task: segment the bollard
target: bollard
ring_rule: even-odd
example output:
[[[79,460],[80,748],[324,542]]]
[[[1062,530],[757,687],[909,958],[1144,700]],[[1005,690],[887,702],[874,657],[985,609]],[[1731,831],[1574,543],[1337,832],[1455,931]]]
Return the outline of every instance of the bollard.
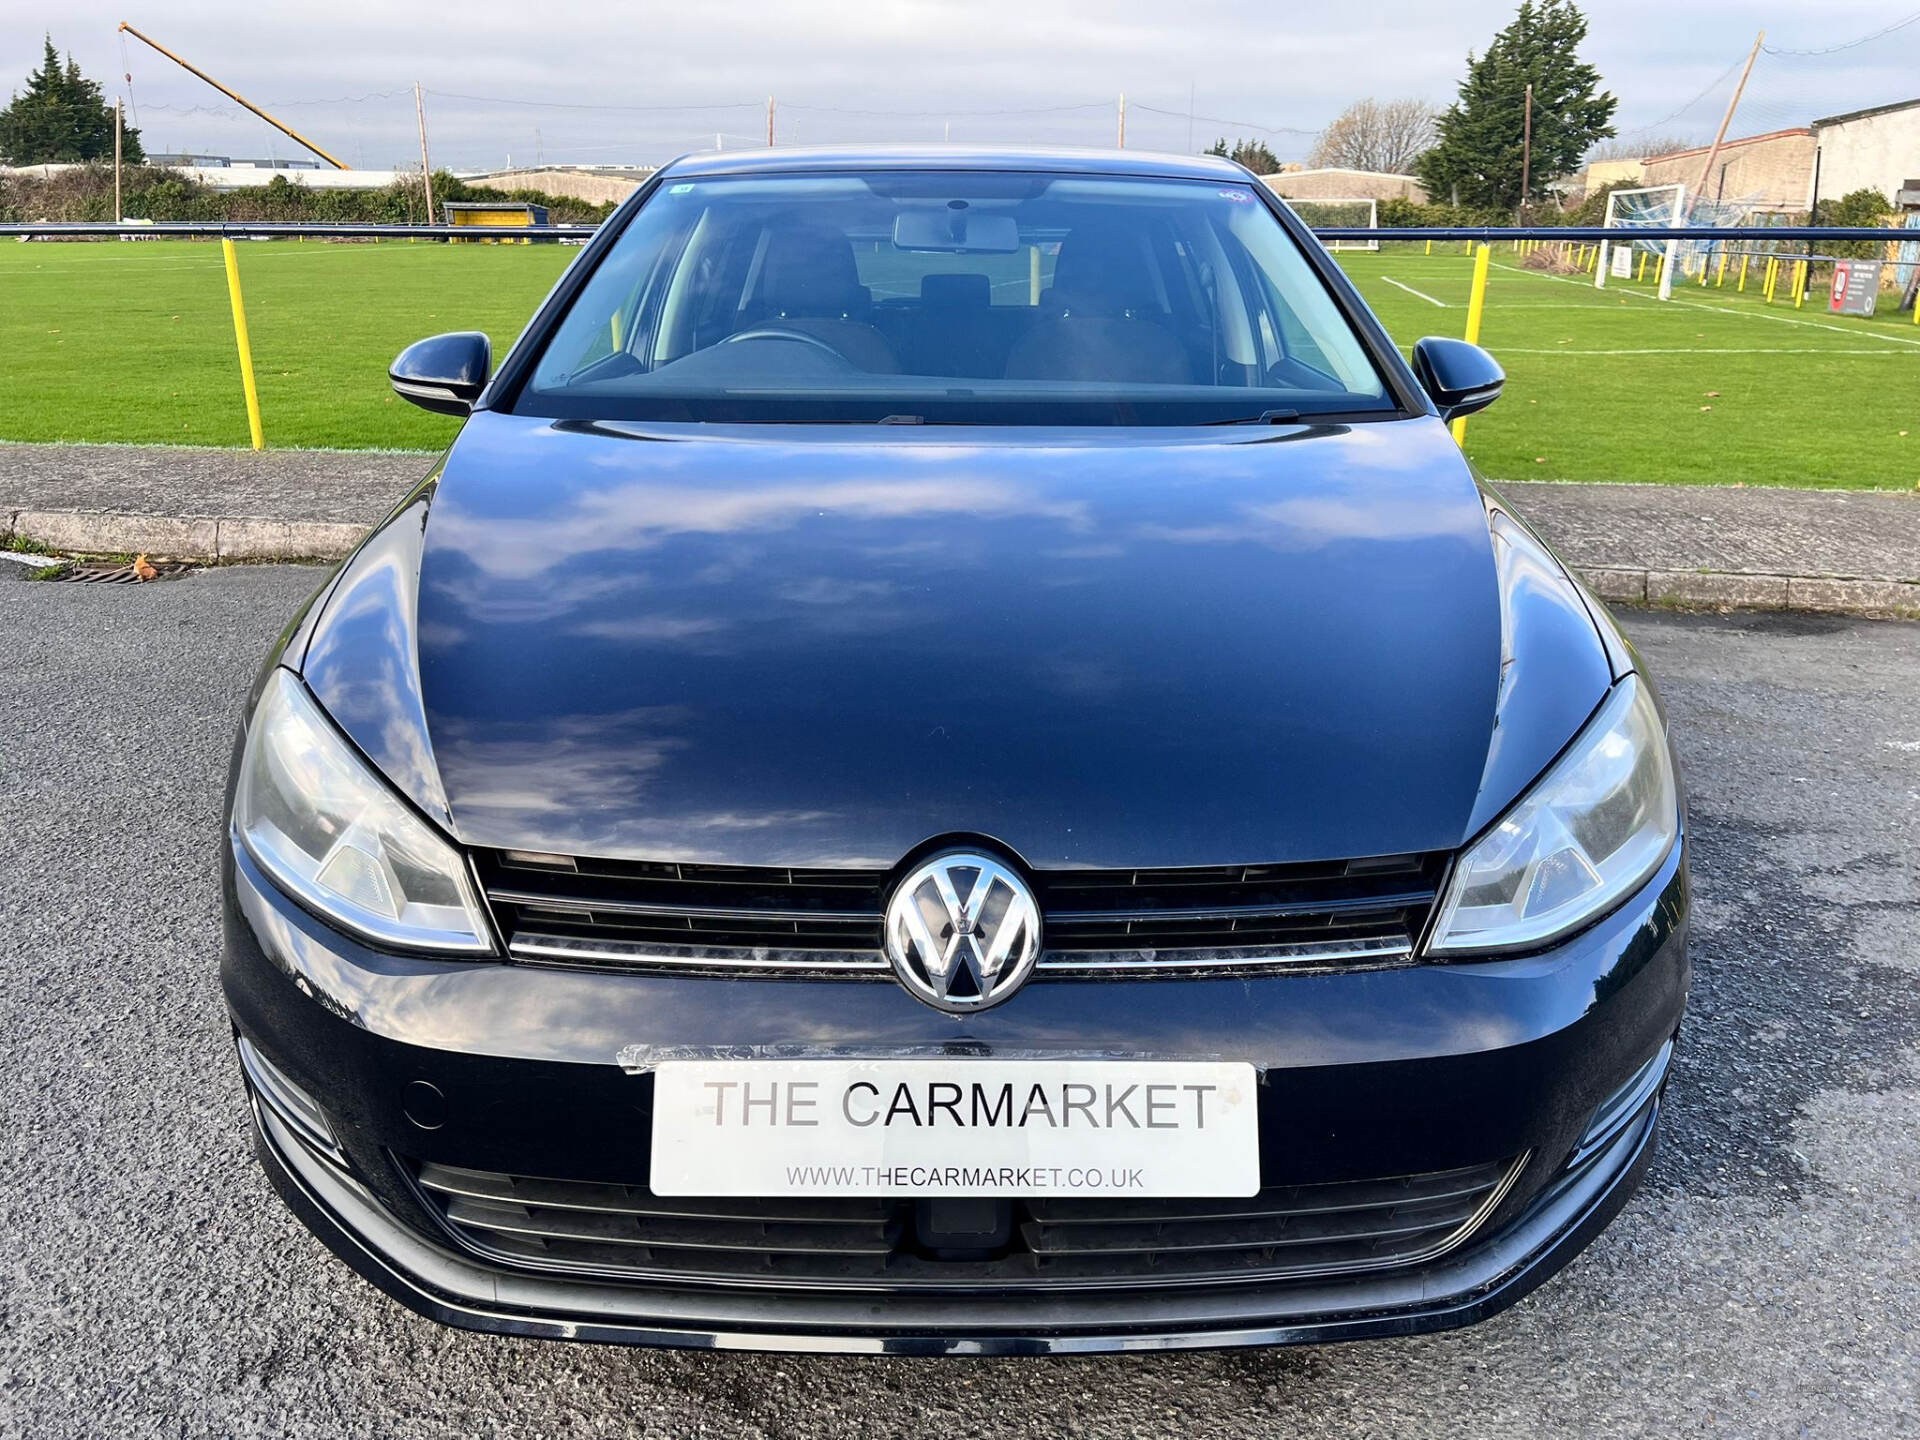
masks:
[[[1737,293],[1744,293],[1748,275],[1749,264],[1751,256],[1746,253],[1742,253],[1738,280]]]
[[[1490,247],[1483,243],[1477,247],[1464,339],[1471,344],[1477,344],[1479,339],[1490,267]],[[1457,444],[1463,445],[1466,431],[1466,417],[1461,417],[1452,422],[1452,434]]]
[[[258,452],[264,448],[263,430],[235,248],[231,239],[222,237],[222,246],[252,448]]]

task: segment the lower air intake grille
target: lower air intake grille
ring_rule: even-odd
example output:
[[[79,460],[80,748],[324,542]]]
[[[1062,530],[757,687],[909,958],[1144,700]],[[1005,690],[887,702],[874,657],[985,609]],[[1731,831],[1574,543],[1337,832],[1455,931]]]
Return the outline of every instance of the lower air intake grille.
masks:
[[[882,915],[894,875],[882,870],[797,869],[621,861],[488,850],[475,856],[486,894],[518,961],[603,969],[887,976],[882,947]],[[1045,947],[1037,975],[1140,974],[1281,966],[1393,964],[1408,960],[1437,894],[1445,855],[1411,854],[1319,863],[1142,870],[1042,870],[1031,877],[1043,915]]]
[[[422,1193],[463,1247],[494,1261],[543,1271],[620,1279],[716,1283],[793,1283],[810,1287],[944,1288],[1105,1287],[1295,1278],[1386,1269],[1429,1261],[1463,1243],[1495,1208],[1524,1164],[1524,1156],[1511,1161],[1376,1181],[1272,1187],[1246,1200],[1026,1200],[1013,1202],[1013,1238],[1002,1254],[980,1260],[937,1259],[916,1240],[913,1202],[887,1199],[664,1199],[643,1186],[525,1178],[426,1163],[413,1170]]]

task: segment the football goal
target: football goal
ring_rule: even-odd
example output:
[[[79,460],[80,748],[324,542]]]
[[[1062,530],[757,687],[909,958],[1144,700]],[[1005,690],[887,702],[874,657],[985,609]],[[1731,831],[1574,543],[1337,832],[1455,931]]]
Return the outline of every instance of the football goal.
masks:
[[[1604,227],[1625,229],[1676,226],[1687,222],[1686,186],[1679,183],[1633,189],[1616,189],[1609,194]],[[1594,271],[1596,288],[1605,289],[1610,270],[1616,267],[1624,251],[1626,263],[1621,277],[1632,276],[1632,251],[1640,247],[1662,256],[1658,298],[1670,299],[1673,277],[1681,257],[1681,241],[1603,241]]]
[[[1371,198],[1298,198],[1281,196],[1283,202],[1311,228],[1355,228],[1378,229],[1378,201]],[[1360,240],[1338,240],[1327,242],[1328,248],[1335,251],[1348,250],[1378,251],[1381,243],[1376,239]]]

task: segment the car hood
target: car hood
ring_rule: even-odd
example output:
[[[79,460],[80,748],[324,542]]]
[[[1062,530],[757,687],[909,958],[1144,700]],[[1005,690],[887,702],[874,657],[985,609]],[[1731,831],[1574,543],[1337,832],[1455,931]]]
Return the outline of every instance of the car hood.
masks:
[[[1438,420],[1192,431],[879,430],[610,426],[482,414],[471,420],[438,475],[353,561],[307,654],[306,677],[330,712],[401,788],[471,845],[754,865],[887,865],[938,836],[988,837],[1035,866],[1166,866],[1340,858],[1457,847],[1504,797],[1484,794],[1503,690],[1503,603],[1484,497]],[[1568,740],[1610,678],[1592,623],[1563,597],[1559,613],[1583,628],[1585,653],[1519,738],[1507,735],[1504,791],[1514,791]]]

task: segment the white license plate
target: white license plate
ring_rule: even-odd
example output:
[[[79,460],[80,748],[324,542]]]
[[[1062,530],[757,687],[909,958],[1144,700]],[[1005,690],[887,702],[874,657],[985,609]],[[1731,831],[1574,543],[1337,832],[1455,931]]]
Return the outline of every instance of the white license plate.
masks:
[[[905,1195],[1246,1197],[1259,1189],[1256,1078],[1251,1064],[1225,1062],[826,1059],[790,1061],[679,1061],[662,1063],[655,1072],[651,1189],[664,1196]]]

